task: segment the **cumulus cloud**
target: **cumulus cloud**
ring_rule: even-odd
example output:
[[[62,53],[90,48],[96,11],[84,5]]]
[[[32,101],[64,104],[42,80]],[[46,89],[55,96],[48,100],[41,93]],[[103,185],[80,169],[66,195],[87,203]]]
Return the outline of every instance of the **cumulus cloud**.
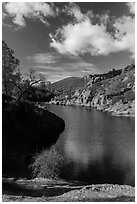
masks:
[[[69,3],[69,5],[67,6],[65,6],[64,11],[63,9],[64,13],[68,13],[67,14],[74,17],[77,22],[78,20],[78,22],[83,20],[85,16],[81,11],[77,4],[73,3]]]
[[[130,13],[135,14],[135,2],[128,2],[127,5],[129,7]]]
[[[97,25],[92,25],[89,19],[87,19],[79,23],[74,24],[76,25],[70,24],[67,25],[63,28],[62,33],[62,38],[60,42],[56,40],[53,37],[52,40],[51,47],[53,47],[57,49],[61,54],[65,53],[69,53],[73,55],[75,55],[87,53],[91,53],[91,55],[107,55],[109,50],[111,49],[112,43],[111,35],[108,34],[110,33],[107,33],[104,26],[102,24],[101,26]]]
[[[55,16],[55,12],[53,8],[48,4],[43,2],[9,2],[4,4],[4,8],[7,16],[13,17],[12,18],[13,23],[17,25],[22,27],[26,25],[25,17],[26,18],[33,18],[38,19],[43,23],[48,24],[46,18],[51,16]]]
[[[75,23],[69,23],[61,28],[57,30],[55,35],[50,34],[51,42],[50,46],[56,49],[59,53],[64,54],[68,54],[76,56],[80,54],[89,53],[93,56],[102,55],[107,55],[111,53],[123,51],[127,51],[134,55],[135,39],[135,21],[134,17],[128,16],[124,16],[113,21],[113,32],[108,32],[107,27],[109,20],[109,16],[108,14],[100,16],[100,22],[93,22],[93,12],[90,16],[89,13],[83,15],[79,8],[74,5],[68,13],[75,17]],[[133,13],[133,4],[128,3],[129,10]],[[61,36],[60,38],[57,36]]]
[[[116,48],[116,50],[122,51],[123,50],[127,50],[134,55],[135,51],[135,19],[134,19],[129,16],[130,17],[123,16],[123,17],[118,19],[118,20],[115,21],[115,27],[117,32],[116,32],[115,36],[116,40],[115,40],[114,44]]]

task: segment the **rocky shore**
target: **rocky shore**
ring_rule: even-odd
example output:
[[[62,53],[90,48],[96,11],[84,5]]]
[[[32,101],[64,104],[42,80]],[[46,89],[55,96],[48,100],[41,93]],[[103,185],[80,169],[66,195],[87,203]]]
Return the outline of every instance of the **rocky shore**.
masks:
[[[4,178],[3,181],[3,194],[2,201],[5,202],[135,202],[135,188],[127,185],[107,184],[86,185],[86,184],[78,182],[64,181],[63,180],[59,181],[52,180],[46,179],[35,179],[31,180],[23,179],[14,180],[14,178],[7,178],[9,179]]]
[[[74,91],[70,91],[69,93],[62,92],[59,96],[55,96],[49,103],[50,104],[63,105],[76,105],[94,108],[101,111],[106,111],[112,113],[112,115],[119,116],[135,116],[135,67],[134,65],[130,65],[125,68],[126,69],[120,70],[114,70],[106,74],[95,75],[91,75],[85,80],[87,81],[86,86],[82,89],[78,89]]]

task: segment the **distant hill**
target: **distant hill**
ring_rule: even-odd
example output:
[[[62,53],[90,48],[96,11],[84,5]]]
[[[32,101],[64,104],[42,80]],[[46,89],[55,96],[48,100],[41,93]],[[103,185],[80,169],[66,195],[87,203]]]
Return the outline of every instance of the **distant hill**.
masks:
[[[67,91],[71,92],[69,91],[74,91],[78,89],[83,89],[85,85],[85,80],[84,78],[76,77],[70,77],[65,79],[64,79],[56,82],[52,84],[51,83],[51,87],[53,90],[60,91],[69,92]]]

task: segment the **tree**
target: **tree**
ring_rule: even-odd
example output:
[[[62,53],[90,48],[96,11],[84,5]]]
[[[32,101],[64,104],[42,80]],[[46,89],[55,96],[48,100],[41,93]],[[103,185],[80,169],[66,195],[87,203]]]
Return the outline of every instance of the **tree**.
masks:
[[[35,70],[31,68],[27,74],[27,78],[22,78],[22,83],[20,85],[20,90],[21,90],[20,94],[17,99],[16,102],[20,101],[24,96],[26,99],[26,94],[29,93],[30,90],[32,90],[33,86],[36,85],[36,84],[40,86],[39,88],[45,87],[43,88],[47,89],[46,88],[44,85],[46,80],[45,76],[41,74],[37,74],[36,70]]]
[[[9,48],[5,42],[6,41],[2,41],[2,86],[3,92],[7,95],[13,95],[14,92],[16,88],[19,89],[20,76],[19,65],[19,60],[15,58],[13,50]]]
[[[28,73],[28,75],[25,79],[20,73],[19,68],[19,60],[15,58],[14,53],[14,51],[9,48],[5,42],[6,41],[2,41],[2,85],[3,93],[5,93],[8,97],[8,95],[13,97],[15,98],[15,102],[17,102],[23,99],[28,91],[32,88],[33,85],[38,84],[42,87],[45,88],[45,83],[46,79],[44,75],[40,74],[38,75],[36,71],[34,69],[30,69]]]

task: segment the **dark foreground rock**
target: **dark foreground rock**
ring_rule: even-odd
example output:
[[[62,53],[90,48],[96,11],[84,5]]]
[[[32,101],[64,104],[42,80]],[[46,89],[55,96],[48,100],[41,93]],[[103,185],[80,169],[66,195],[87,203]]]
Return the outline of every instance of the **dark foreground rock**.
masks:
[[[15,181],[14,178],[10,178],[12,179],[3,179],[3,197],[2,201],[5,202],[13,201],[18,202],[134,202],[135,200],[135,188],[127,185],[122,185],[104,184],[88,185],[78,182],[72,182],[58,181],[42,179],[26,180],[20,179]]]
[[[29,164],[29,161],[33,154],[45,148],[49,148],[51,145],[55,144],[61,132],[64,130],[65,124],[63,120],[54,114],[44,109],[38,107],[31,103],[26,102],[22,102],[15,104],[11,102],[3,101],[3,111],[2,116],[3,124],[3,135],[2,139],[3,157],[3,173],[7,172],[8,170],[12,171],[12,168],[17,169],[18,167],[21,168]]]

